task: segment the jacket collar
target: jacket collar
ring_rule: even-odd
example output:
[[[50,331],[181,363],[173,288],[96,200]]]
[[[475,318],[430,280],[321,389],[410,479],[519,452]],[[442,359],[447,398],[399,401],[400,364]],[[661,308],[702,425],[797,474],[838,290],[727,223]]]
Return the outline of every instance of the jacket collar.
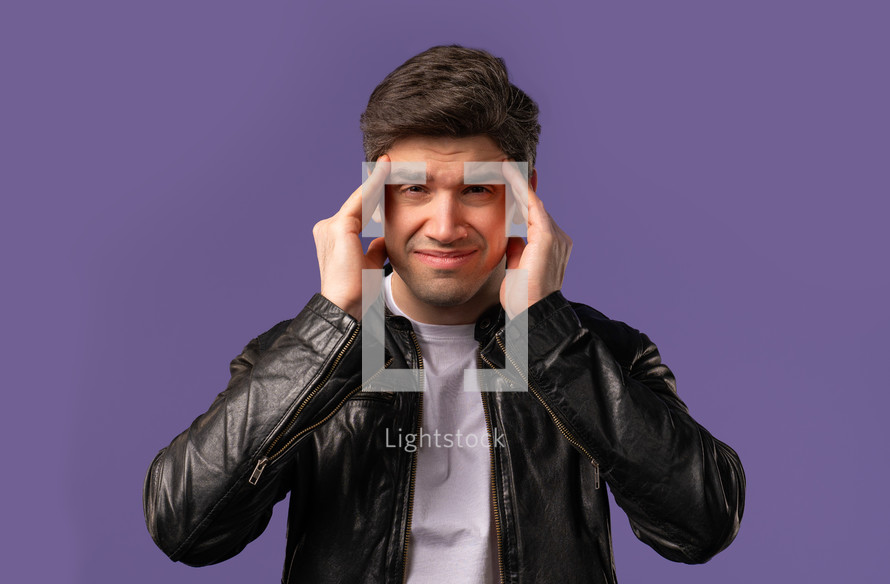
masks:
[[[503,309],[499,304],[495,304],[486,309],[479,317],[476,322],[474,334],[474,338],[485,347],[489,343],[497,332],[503,329],[505,322],[505,314]],[[384,303],[385,319],[386,325],[400,331],[413,331],[410,321],[405,317],[394,314]],[[387,262],[384,266],[384,277],[388,276],[392,271],[392,265]]]

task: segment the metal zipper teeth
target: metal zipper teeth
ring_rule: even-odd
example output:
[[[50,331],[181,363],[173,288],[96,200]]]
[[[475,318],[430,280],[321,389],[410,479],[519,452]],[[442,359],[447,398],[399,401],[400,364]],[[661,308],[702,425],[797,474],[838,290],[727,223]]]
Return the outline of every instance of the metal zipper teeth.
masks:
[[[286,449],[288,445],[299,438],[299,437],[323,424],[336,414],[349,399],[361,390],[365,383],[362,383],[347,394],[328,415],[321,420],[297,433],[276,455],[277,456]],[[393,360],[392,356],[378,371],[367,380],[369,382],[382,372]]]
[[[482,400],[484,415],[489,436],[491,490],[497,545],[499,573],[499,582],[504,583],[504,568],[502,546],[502,536],[498,502],[497,501],[496,477],[495,475],[496,469],[494,447],[491,418],[487,397],[487,392],[481,392],[480,395]],[[477,369],[482,370],[482,360],[481,351],[477,353]]]
[[[411,474],[409,483],[408,506],[404,539],[403,552],[403,583],[407,583],[408,548],[410,540],[410,535],[413,512],[415,479],[416,475],[417,459],[419,452],[418,448],[412,455],[412,463]],[[418,396],[417,434],[422,433],[423,392],[421,391]],[[421,373],[423,369],[423,361],[420,348],[419,343],[412,329],[410,332],[415,348],[419,369]],[[422,383],[422,373],[419,374]]]
[[[322,420],[309,428],[305,429],[298,434],[297,437],[325,422],[337,412],[347,400],[357,393],[365,384],[373,379],[389,366],[393,360],[391,356],[380,369],[365,382],[361,384],[350,392],[337,406],[332,413],[327,416]],[[289,582],[290,580],[290,573],[293,568],[293,559],[292,557],[290,566],[288,569],[288,578],[284,581]],[[268,463],[269,459],[265,461]],[[280,453],[276,453],[277,456]]]
[[[503,343],[496,333],[495,339],[506,357],[511,363],[526,383],[528,387],[550,415],[557,427],[567,440],[586,456],[594,467],[594,489],[600,488],[600,481],[599,464],[586,448],[569,432],[564,423],[557,417],[555,413],[537,389],[531,384],[530,380],[523,375],[521,370],[511,356],[507,354]],[[490,362],[488,364],[494,368]]]
[[[258,463],[250,479],[250,483],[255,485],[267,464],[271,462],[287,449],[289,445],[306,433],[325,423],[342,408],[346,401],[359,392],[364,385],[372,380],[391,364],[393,358],[391,357],[379,370],[367,380],[349,392],[328,415],[321,420],[297,433],[286,445],[273,455],[262,457]]]
[[[301,412],[318,391],[327,381],[333,373],[345,353],[354,341],[360,330],[360,325],[355,330],[335,358],[331,366],[322,380],[316,384],[291,417],[283,430],[278,434],[267,448],[265,455],[259,459],[248,481],[252,485],[256,485],[261,475],[267,464],[276,458],[290,446],[303,432],[293,437],[282,447],[276,452],[272,453],[280,439],[292,428]]]

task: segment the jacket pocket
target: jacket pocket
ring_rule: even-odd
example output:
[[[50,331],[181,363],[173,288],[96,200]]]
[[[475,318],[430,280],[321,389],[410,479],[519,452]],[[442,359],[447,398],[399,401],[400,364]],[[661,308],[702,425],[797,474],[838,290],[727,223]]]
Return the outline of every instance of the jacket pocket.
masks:
[[[393,402],[396,393],[388,386],[376,383],[372,383],[372,384],[365,386],[359,391],[354,394],[350,397],[349,401],[354,401],[369,400],[374,401]]]

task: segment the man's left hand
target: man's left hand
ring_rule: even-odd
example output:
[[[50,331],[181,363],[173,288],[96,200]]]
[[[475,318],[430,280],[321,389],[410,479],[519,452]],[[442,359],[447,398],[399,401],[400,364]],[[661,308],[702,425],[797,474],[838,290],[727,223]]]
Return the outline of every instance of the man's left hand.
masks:
[[[506,251],[506,269],[527,269],[528,279],[528,290],[527,303],[522,306],[521,295],[514,292],[517,281],[506,277],[500,288],[500,302],[511,319],[538,301],[561,288],[573,241],[555,222],[545,209],[542,200],[535,194],[536,172],[529,182],[512,161],[504,161],[503,174],[516,200],[516,204],[528,222],[527,243],[520,237],[510,237]]]

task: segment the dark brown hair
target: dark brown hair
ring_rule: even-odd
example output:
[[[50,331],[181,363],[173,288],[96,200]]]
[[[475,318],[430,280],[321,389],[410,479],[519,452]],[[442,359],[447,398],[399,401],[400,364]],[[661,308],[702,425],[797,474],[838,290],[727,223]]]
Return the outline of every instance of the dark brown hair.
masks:
[[[528,161],[530,171],[534,166],[540,131],[537,104],[524,92],[510,82],[504,61],[485,51],[451,45],[433,47],[413,57],[389,74],[374,90],[360,119],[365,154],[368,161],[373,161],[390,149],[398,139],[416,135],[459,138],[480,135],[489,135],[508,157],[518,161]]]

